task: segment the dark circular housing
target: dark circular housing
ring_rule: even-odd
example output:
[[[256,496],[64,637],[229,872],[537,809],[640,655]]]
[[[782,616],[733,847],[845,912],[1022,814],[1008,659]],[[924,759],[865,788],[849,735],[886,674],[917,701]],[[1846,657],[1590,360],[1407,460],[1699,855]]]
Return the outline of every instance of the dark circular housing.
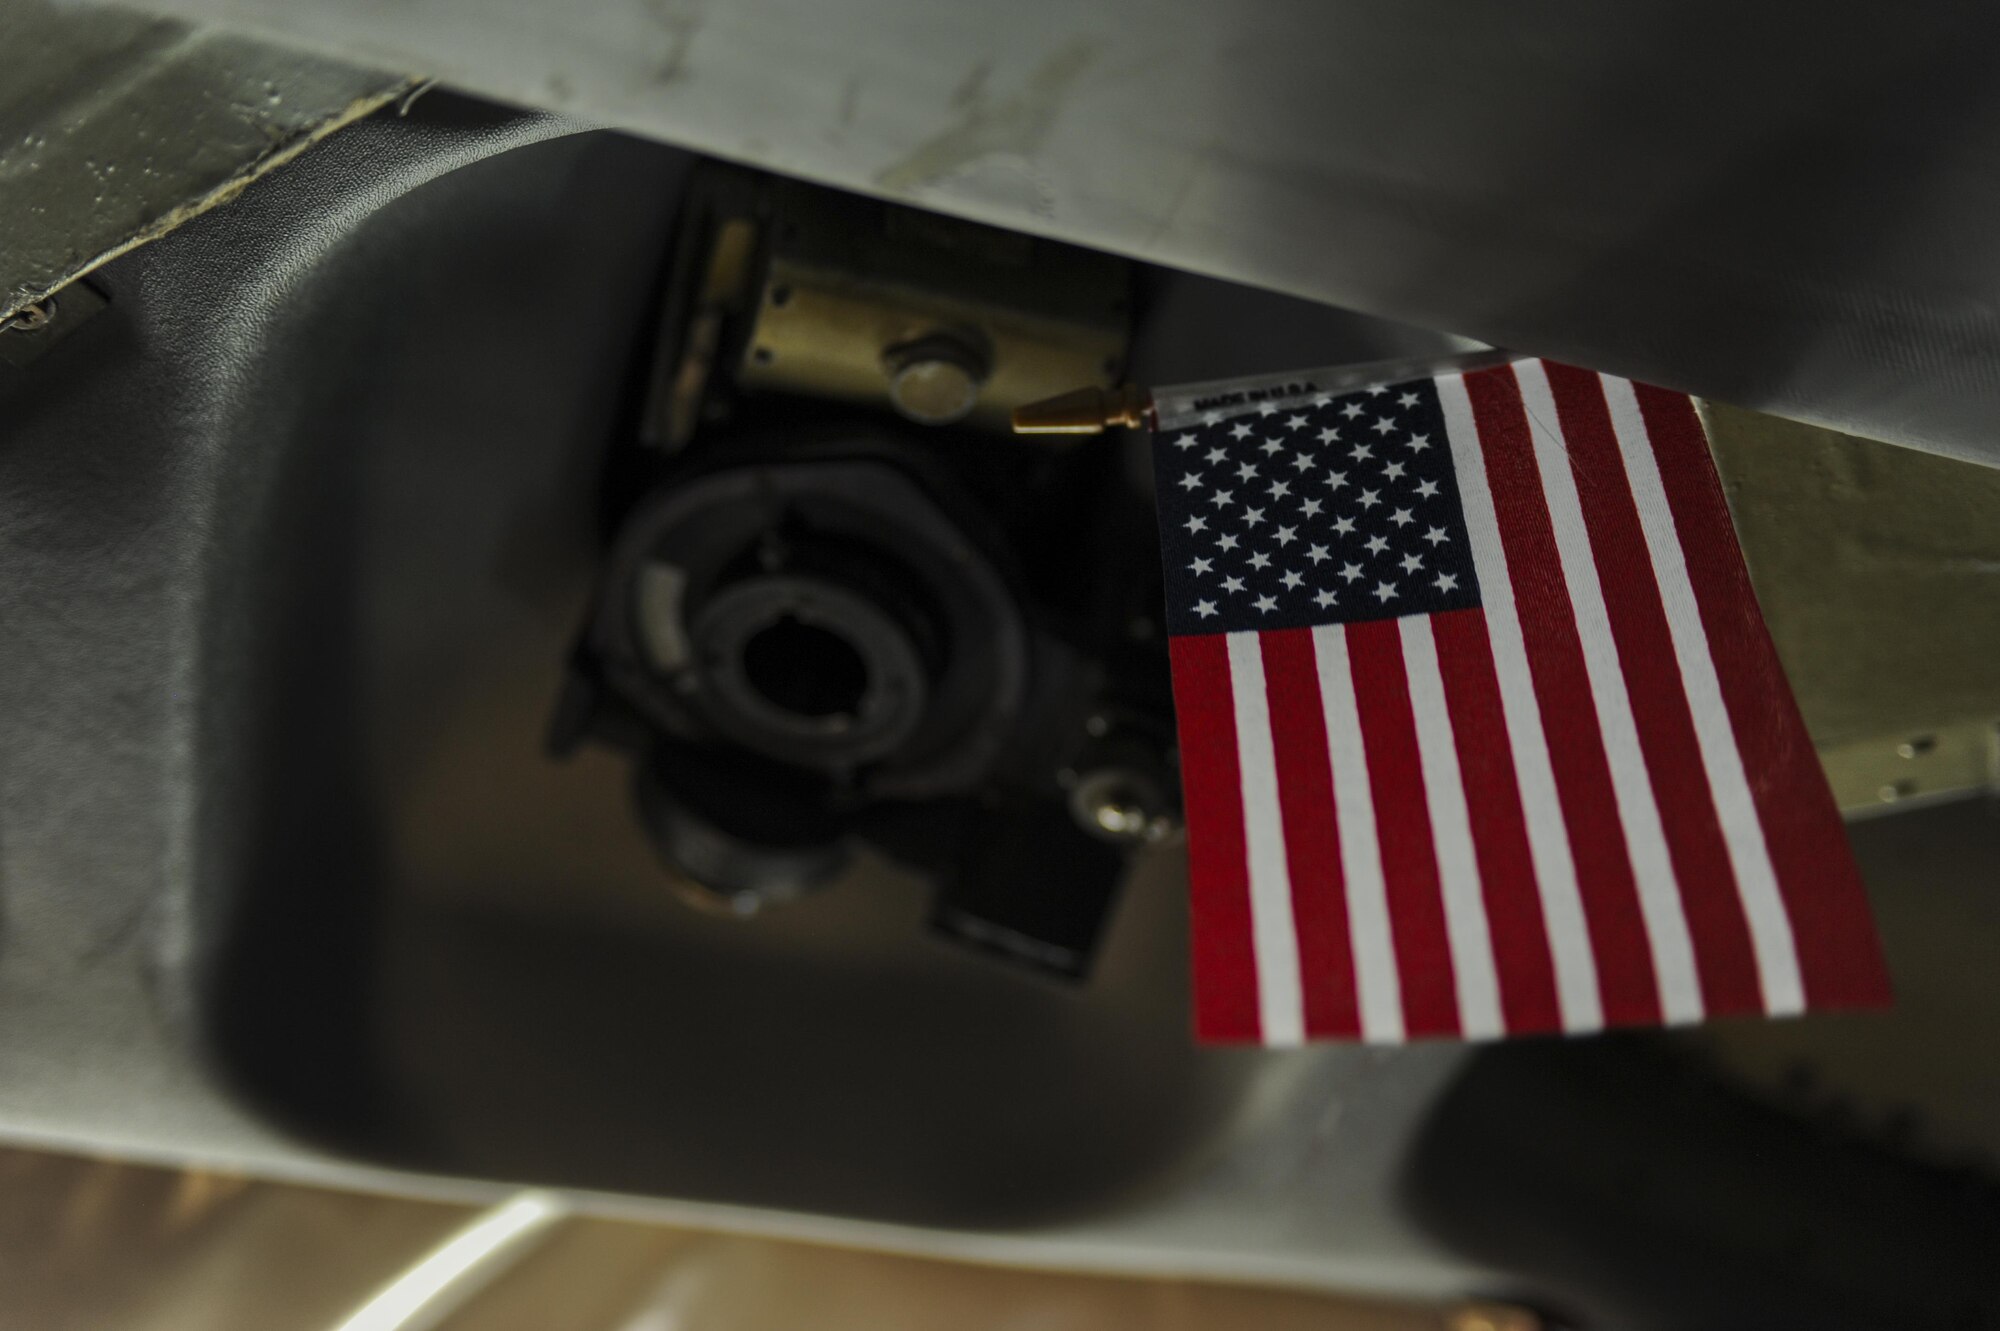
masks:
[[[974,505],[940,490],[919,451],[877,438],[856,444],[866,457],[769,460],[708,472],[664,488],[636,510],[619,538],[593,632],[611,685],[666,734],[698,742],[721,741],[743,753],[831,778],[866,796],[917,799],[964,792],[984,780],[1007,745],[1026,694],[1030,637],[1017,602],[990,556]]]
[[[724,586],[706,601],[689,630],[708,703],[708,720],[751,750],[799,765],[861,765],[894,752],[919,727],[931,688],[912,637],[888,610],[861,592],[814,575],[759,575]]]
[[[848,638],[836,629],[820,627],[789,611],[755,632],[742,644],[741,667],[753,690],[783,712],[848,726],[861,714],[871,681],[868,663]]]

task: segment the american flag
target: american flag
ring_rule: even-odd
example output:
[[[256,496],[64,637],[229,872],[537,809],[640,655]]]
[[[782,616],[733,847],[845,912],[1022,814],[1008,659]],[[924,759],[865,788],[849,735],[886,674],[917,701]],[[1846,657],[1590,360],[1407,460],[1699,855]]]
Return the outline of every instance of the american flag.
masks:
[[[1459,375],[1212,411],[1154,441],[1189,842],[1197,1028],[1202,1039],[1286,1045],[1324,1036],[1382,1042],[1685,1023],[1712,1016],[1886,1003],[1887,975],[1843,829],[1755,602],[1699,419],[1688,397],[1553,363],[1530,361]]]

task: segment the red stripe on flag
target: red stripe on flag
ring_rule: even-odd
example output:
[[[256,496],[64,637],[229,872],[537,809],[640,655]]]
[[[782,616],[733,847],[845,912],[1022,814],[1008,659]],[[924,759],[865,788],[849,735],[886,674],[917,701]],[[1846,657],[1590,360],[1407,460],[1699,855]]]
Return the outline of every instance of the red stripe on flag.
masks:
[[[1510,368],[1503,367],[1464,376],[1484,459],[1529,663],[1595,955],[1607,1025],[1659,1024],[1661,1013],[1655,973],[1573,611],[1540,481],[1519,384]]]
[[[1691,401],[1683,395],[1636,384],[1637,399],[1655,455],[1716,671],[1794,935],[1807,1000],[1810,1007],[1886,1005],[1891,989],[1861,879],[1848,850],[1846,834],[1755,599],[1707,443]]]
[[[1414,719],[1398,628],[1393,619],[1349,624],[1345,630],[1378,831],[1389,914],[1397,959],[1406,1032],[1411,1036],[1456,1034],[1459,1030],[1456,987]]]
[[[1460,767],[1498,973],[1505,1026],[1509,1034],[1562,1029],[1554,970],[1484,612],[1475,609],[1441,613],[1432,619],[1438,659]]]
[[[1750,930],[1719,820],[1639,514],[1631,492],[1600,379],[1595,373],[1545,362],[1592,552],[1605,592],[1604,603],[1682,904],[1692,938],[1705,1011],[1712,1015],[1763,1011],[1764,1001]]]
[[[1261,1032],[1236,731],[1226,637],[1219,634],[1169,638],[1188,827],[1192,946],[1197,1036],[1210,1041],[1259,1041]]]
[[[1358,1036],[1360,1025],[1324,718],[1311,629],[1270,630],[1260,634],[1300,963],[1306,1031],[1309,1036]]]

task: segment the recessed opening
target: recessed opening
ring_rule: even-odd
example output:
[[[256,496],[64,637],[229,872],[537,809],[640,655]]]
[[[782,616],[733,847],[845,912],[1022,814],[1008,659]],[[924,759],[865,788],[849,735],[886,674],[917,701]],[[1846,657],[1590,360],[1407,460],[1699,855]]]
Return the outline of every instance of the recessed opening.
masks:
[[[764,698],[780,709],[815,719],[856,715],[868,684],[868,669],[861,655],[843,635],[787,614],[751,636],[744,645],[742,661],[745,677]]]

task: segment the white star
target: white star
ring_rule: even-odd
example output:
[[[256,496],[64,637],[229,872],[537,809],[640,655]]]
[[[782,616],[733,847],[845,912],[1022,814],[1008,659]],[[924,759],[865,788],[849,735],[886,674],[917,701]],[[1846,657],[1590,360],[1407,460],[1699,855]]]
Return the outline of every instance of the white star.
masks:
[[[1343,516],[1336,519],[1333,525],[1334,532],[1338,535],[1354,534],[1354,523],[1351,518]]]
[[[1269,566],[1270,560],[1268,555],[1263,552],[1254,552],[1249,559],[1249,563],[1252,568],[1260,571]]]
[[[1268,455],[1277,453],[1284,447],[1283,443],[1274,438],[1265,441],[1260,446],[1261,450]]]
[[[1413,573],[1422,567],[1422,556],[1413,553],[1405,556],[1401,563],[1402,570],[1408,573]]]
[[[1225,592],[1232,593],[1241,593],[1244,589],[1244,584],[1241,578],[1230,575],[1223,580],[1222,587]]]
[[[1387,391],[1387,385],[1374,385],[1367,388],[1365,391],[1369,396],[1379,396]]]
[[[1340,575],[1344,581],[1351,583],[1363,577],[1363,571],[1357,563],[1349,562],[1340,571]]]
[[[1276,602],[1274,598],[1268,595],[1263,595],[1256,599],[1254,605],[1257,610],[1268,613],[1276,608]]]
[[[1204,599],[1196,602],[1194,607],[1195,613],[1203,617],[1211,617],[1217,613],[1215,602]]]
[[[1313,459],[1307,454],[1302,452],[1294,456],[1292,464],[1296,470],[1302,472],[1311,468],[1314,464]]]
[[[1373,454],[1371,446],[1365,443],[1354,445],[1350,455],[1357,460],[1366,460],[1372,458]]]
[[[1426,450],[1429,445],[1428,436],[1423,434],[1413,434],[1407,442],[1407,446],[1413,451],[1418,452]]]
[[[1232,533],[1223,532],[1218,537],[1218,547],[1224,551],[1233,550],[1238,546],[1238,538]]]
[[[1240,421],[1231,428],[1230,434],[1234,439],[1241,440],[1249,438],[1253,432],[1253,427],[1246,421]]]
[[[1409,510],[1400,508],[1391,513],[1390,520],[1400,527],[1409,525],[1413,520]]]
[[[1258,415],[1262,417],[1268,417],[1274,415],[1278,408],[1273,404],[1267,402],[1259,406],[1258,411]]]
[[[1205,519],[1198,515],[1189,518],[1185,525],[1186,529],[1191,532],[1198,532],[1206,529],[1207,525]]]
[[[1201,418],[1203,423],[1207,425],[1211,425],[1218,424],[1223,418],[1223,414],[1219,411],[1211,410],[1203,414]]]
[[[1192,434],[1183,434],[1176,437],[1172,442],[1175,447],[1184,450],[1194,447],[1198,441],[1196,436]]]
[[[1201,483],[1201,477],[1193,472],[1181,477],[1179,483],[1183,489],[1196,489]]]
[[[1434,546],[1443,543],[1449,539],[1443,528],[1433,526],[1427,530],[1423,538]]]
[[[1205,557],[1197,557],[1190,564],[1190,570],[1197,574],[1206,574],[1212,571],[1212,559]]]
[[[1307,551],[1307,558],[1317,565],[1330,557],[1329,553],[1323,545],[1313,544]]]
[[[1434,497],[1438,489],[1437,482],[1430,480],[1425,480],[1417,486],[1416,491],[1419,497],[1424,498]]]
[[[1286,419],[1285,426],[1286,430],[1295,430],[1305,427],[1308,423],[1308,419],[1305,415],[1296,414]]]
[[[1378,533],[1363,544],[1371,555],[1379,555],[1387,546],[1387,541]]]
[[[1381,503],[1377,490],[1363,490],[1360,495],[1358,501],[1365,509],[1369,509]]]
[[[1372,428],[1380,435],[1384,435],[1394,432],[1395,424],[1389,419],[1385,417],[1377,419]]]
[[[1347,483],[1347,477],[1345,473],[1336,471],[1329,474],[1328,481],[1329,488],[1336,491]]]
[[[1213,446],[1205,455],[1207,463],[1212,465],[1223,461],[1227,455],[1225,449],[1220,446]]]
[[[1288,589],[1296,589],[1303,581],[1302,577],[1296,570],[1288,570],[1281,579],[1282,584]]]
[[[1384,580],[1373,590],[1379,601],[1385,602],[1397,594],[1395,585],[1391,582]]]
[[[1279,481],[1272,486],[1269,492],[1272,498],[1283,498],[1288,496],[1290,492],[1289,482]]]
[[[1222,506],[1234,502],[1233,492],[1218,490],[1211,495],[1211,502],[1218,506]]]
[[[1315,396],[1311,400],[1311,405],[1315,407],[1324,407],[1330,404],[1332,400],[1331,396],[1323,393]]]
[[[1276,529],[1275,538],[1282,548],[1287,546],[1296,538],[1295,529],[1289,526],[1281,526]]]
[[[1448,592],[1456,589],[1458,579],[1457,575],[1449,573],[1441,573],[1435,581],[1435,586],[1441,592]]]
[[[1405,391],[1398,399],[1399,405],[1406,408],[1418,405],[1419,399],[1418,395],[1411,391]]]
[[[1337,602],[1337,594],[1331,590],[1321,589],[1315,596],[1316,604],[1321,608],[1328,608]]]
[[[1265,511],[1261,508],[1247,509],[1244,515],[1244,521],[1253,526],[1263,521],[1265,517]]]
[[[1329,426],[1321,429],[1318,434],[1318,439],[1321,444],[1326,444],[1336,441],[1340,435],[1337,429]]]
[[[1403,463],[1392,461],[1384,469],[1385,476],[1389,479],[1399,479],[1407,472]]]
[[[1318,516],[1323,506],[1320,500],[1313,498],[1306,498],[1302,504],[1302,512],[1308,517]]]
[[[1349,401],[1343,409],[1343,415],[1350,420],[1359,417],[1364,410],[1359,403],[1354,401]]]
[[[1248,480],[1257,476],[1257,467],[1253,464],[1246,462],[1239,465],[1237,472],[1240,480]]]

